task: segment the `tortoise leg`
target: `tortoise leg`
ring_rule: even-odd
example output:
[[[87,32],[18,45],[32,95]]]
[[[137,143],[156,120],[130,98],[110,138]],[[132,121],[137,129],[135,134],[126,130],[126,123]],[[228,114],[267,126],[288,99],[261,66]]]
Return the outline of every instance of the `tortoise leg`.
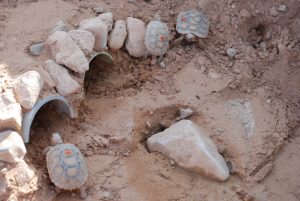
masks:
[[[79,190],[80,190],[80,195],[81,199],[84,199],[88,197],[88,195],[87,194],[84,186],[81,186]]]
[[[58,195],[61,191],[61,189],[59,187],[55,186],[55,191]]]

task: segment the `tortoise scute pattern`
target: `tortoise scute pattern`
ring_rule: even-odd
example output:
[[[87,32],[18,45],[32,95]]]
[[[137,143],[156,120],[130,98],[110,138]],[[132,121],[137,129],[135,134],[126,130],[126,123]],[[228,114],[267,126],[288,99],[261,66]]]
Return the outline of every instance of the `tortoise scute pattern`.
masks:
[[[145,39],[145,44],[148,50],[152,55],[159,56],[163,55],[167,52],[169,45],[169,32],[168,28],[166,24],[159,21],[151,21],[148,25],[146,30]]]
[[[49,176],[52,182],[57,186],[62,189],[68,190],[72,190],[80,188],[86,181],[88,176],[87,170],[84,158],[77,147],[72,144],[59,144],[50,148],[50,149],[47,153],[46,159]]]
[[[184,11],[179,14],[177,18],[176,28],[177,32],[181,33],[182,34],[190,34],[190,33],[203,38],[207,37],[209,28],[209,24],[208,17],[203,14],[202,12],[195,10],[187,10],[189,11]]]

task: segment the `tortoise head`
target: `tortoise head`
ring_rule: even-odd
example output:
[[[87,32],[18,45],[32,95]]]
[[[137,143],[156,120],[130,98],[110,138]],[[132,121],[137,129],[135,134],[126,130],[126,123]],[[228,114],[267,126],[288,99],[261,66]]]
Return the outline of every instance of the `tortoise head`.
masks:
[[[63,144],[62,139],[59,133],[53,133],[52,136],[51,141],[52,145],[62,144],[62,142]]]

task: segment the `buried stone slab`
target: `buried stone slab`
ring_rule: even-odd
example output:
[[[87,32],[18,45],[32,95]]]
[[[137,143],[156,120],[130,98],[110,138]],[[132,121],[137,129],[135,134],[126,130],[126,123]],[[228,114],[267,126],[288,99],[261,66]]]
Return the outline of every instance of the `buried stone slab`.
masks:
[[[22,136],[25,144],[29,142],[30,135],[30,131],[31,125],[38,111],[45,105],[50,103],[54,105],[58,110],[60,113],[64,113],[68,114],[70,118],[74,118],[75,115],[74,114],[73,108],[69,105],[68,101],[64,97],[56,95],[52,95],[54,96],[49,96],[46,98],[42,100],[39,100],[36,104],[32,109],[32,110],[26,113],[25,113],[22,124],[22,132],[23,132]]]
[[[202,128],[200,128],[190,120],[181,120],[165,130],[165,131],[156,134],[147,139],[147,143],[148,147],[151,152],[157,151],[170,158],[175,161],[178,165],[188,170],[199,173],[219,181],[224,181],[228,179],[229,175],[229,171],[225,161],[223,157],[218,153],[217,148],[214,143],[210,140],[208,136]]]

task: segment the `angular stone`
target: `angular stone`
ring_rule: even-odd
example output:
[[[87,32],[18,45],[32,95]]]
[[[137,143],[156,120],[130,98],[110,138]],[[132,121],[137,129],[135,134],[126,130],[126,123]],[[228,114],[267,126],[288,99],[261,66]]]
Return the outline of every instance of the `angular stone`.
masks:
[[[76,30],[72,30],[68,32],[68,33],[78,46],[83,51],[85,55],[89,55],[93,50],[95,42],[95,36],[90,32],[85,30],[81,30],[80,29]]]
[[[116,21],[113,29],[110,34],[109,38],[108,45],[111,49],[115,51],[121,49],[125,41],[127,34],[126,26],[126,22],[123,20],[120,20]]]
[[[43,42],[39,42],[41,43],[32,44],[29,48],[30,53],[35,56],[37,56],[41,55],[42,51],[44,50],[45,46]]]
[[[14,172],[14,176],[15,180],[19,186],[23,186],[30,183],[35,175],[33,170],[30,169],[24,160],[21,160],[18,164]]]
[[[18,103],[13,103],[5,107],[0,108],[0,131],[2,131],[8,129],[19,130],[21,129],[22,117],[22,109],[20,104]]]
[[[45,67],[51,76],[55,84],[55,86],[57,90],[60,94],[64,96],[68,96],[77,92],[81,89],[81,86],[73,79],[65,68],[59,65],[52,60],[47,60],[45,63]]]
[[[39,73],[35,71],[28,71],[17,78],[14,82],[14,93],[17,101],[26,109],[32,109],[36,102],[39,96],[40,92],[43,87],[44,83],[44,81]]]
[[[55,84],[52,78],[48,72],[41,67],[42,68],[36,69],[42,77],[45,83],[44,86],[44,88],[49,89],[51,89],[55,87]]]
[[[5,161],[11,163],[15,163],[20,161],[21,160],[22,160],[26,153],[26,149],[21,136],[17,133],[11,130],[6,130],[8,131],[1,132],[0,135],[0,160]]]
[[[99,18],[104,22],[105,22],[107,26],[109,31],[111,31],[113,26],[113,13],[106,12],[108,13],[104,13],[97,16],[97,18]]]
[[[229,171],[225,161],[223,157],[219,154],[215,145],[210,139],[203,129],[200,128],[190,120],[181,120],[173,125],[162,132],[154,135],[147,139],[147,143],[148,147],[151,152],[155,151],[159,152],[173,160],[180,166],[188,170],[202,174],[214,179],[221,181],[225,181],[229,176]]]
[[[3,107],[5,107],[13,103],[16,103],[16,100],[12,91],[7,91],[5,92],[0,94],[0,108]]]
[[[89,69],[89,63],[84,54],[81,50],[67,33],[62,31],[57,31],[54,33],[48,38],[47,43],[50,47],[52,54],[55,58],[56,62],[59,64],[64,65],[69,68],[69,69],[79,73],[83,73]]]
[[[127,20],[127,26],[128,36],[126,42],[126,48],[130,55],[134,57],[142,57],[147,55],[147,51],[145,43],[145,39],[146,27],[144,22],[136,18],[128,17]]]
[[[102,49],[106,49],[107,47],[108,31],[108,27],[106,23],[100,18],[98,17],[94,17],[96,18],[92,18],[84,20],[79,23],[79,29],[81,29],[89,31],[95,36],[95,44],[94,48],[97,52],[98,51]]]
[[[51,35],[57,31],[62,31],[66,32],[70,29],[69,28],[61,19],[55,26],[51,32],[50,35],[51,33]]]

